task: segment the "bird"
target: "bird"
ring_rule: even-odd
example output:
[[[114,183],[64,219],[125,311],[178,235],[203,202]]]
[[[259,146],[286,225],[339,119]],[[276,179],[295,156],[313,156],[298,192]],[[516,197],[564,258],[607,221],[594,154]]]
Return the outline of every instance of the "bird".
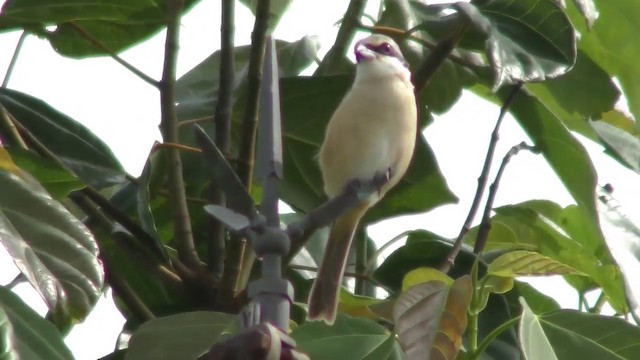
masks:
[[[417,107],[409,68],[396,42],[386,35],[375,34],[358,41],[354,48],[356,63],[356,74],[352,85],[333,114],[328,124],[318,158],[326,195],[330,198],[340,195],[353,182],[370,182],[377,177],[388,176],[378,191],[374,192],[355,207],[348,210],[333,223],[323,257],[309,295],[307,320],[321,320],[330,325],[335,322],[340,289],[349,251],[354,234],[361,219],[369,208],[373,206],[392,188],[400,181],[409,166],[415,147],[418,122],[417,117]]]

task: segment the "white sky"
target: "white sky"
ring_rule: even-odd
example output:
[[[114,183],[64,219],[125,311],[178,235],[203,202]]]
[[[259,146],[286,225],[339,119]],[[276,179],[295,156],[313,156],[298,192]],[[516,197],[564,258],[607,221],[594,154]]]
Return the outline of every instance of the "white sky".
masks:
[[[10,88],[22,91],[45,100],[54,107],[86,125],[108,144],[129,172],[136,175],[140,172],[153,141],[159,139],[159,98],[157,90],[137,78],[110,58],[75,60],[64,58],[56,54],[47,42],[30,36],[25,43],[9,84]],[[373,239],[382,243],[406,229],[425,228],[448,237],[455,237],[464,220],[473,196],[491,132],[498,114],[498,108],[466,92],[459,103],[446,115],[439,117],[425,132],[451,189],[461,198],[460,203],[441,207],[427,214],[404,217],[374,225],[368,230]],[[574,202],[542,157],[523,152],[512,160],[502,180],[495,205],[499,206],[537,198],[553,200],[564,206]],[[319,35],[323,45],[320,55],[324,55],[334,40],[338,28],[333,25],[341,19],[349,1],[295,1],[276,29],[275,36],[280,39],[294,41],[305,35]],[[219,48],[219,1],[203,0],[182,21],[178,75],[183,74]],[[124,322],[110,300],[103,300],[86,322],[76,327],[65,340],[78,359],[95,359],[111,352]],[[598,171],[599,184],[612,183],[615,189],[614,194],[632,220],[640,215],[640,208],[634,200],[639,198],[638,177],[603,154],[600,146],[590,143],[588,147]],[[164,32],[123,53],[122,57],[152,77],[159,79],[161,73]],[[536,286],[557,299],[563,307],[577,307],[577,297],[561,278],[543,278],[533,282]],[[499,161],[512,145],[528,138],[509,115],[503,124],[496,155]],[[236,8],[236,45],[249,44],[254,19],[242,5]],[[17,32],[0,34],[0,78],[7,67],[19,36]],[[46,313],[44,304],[27,285],[20,285],[15,291],[41,314]],[[17,273],[6,253],[0,250],[0,284],[7,284]],[[370,1],[367,13],[374,15],[378,12],[378,1]]]

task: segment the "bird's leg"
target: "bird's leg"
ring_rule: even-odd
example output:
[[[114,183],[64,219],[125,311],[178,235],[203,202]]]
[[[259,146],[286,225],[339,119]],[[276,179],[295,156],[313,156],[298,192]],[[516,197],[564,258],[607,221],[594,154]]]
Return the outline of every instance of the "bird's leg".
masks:
[[[359,179],[354,179],[347,183],[346,190],[355,193],[359,198],[363,198],[369,195],[372,191],[377,191],[380,196],[380,191],[383,186],[388,183],[393,176],[393,170],[390,166],[386,171],[376,173],[373,178],[365,180]]]

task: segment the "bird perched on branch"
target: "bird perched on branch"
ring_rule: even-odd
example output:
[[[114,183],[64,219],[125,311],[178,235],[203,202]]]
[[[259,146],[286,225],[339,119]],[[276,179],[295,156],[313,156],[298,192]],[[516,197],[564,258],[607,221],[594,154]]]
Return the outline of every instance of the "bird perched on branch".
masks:
[[[329,122],[319,156],[325,191],[329,197],[336,197],[355,181],[369,182],[380,176],[388,176],[388,181],[359,205],[351,209],[335,221],[331,229],[323,260],[310,293],[308,319],[313,320],[323,320],[330,325],[335,321],[339,292],[352,238],[360,220],[368,209],[378,202],[392,187],[396,185],[407,170],[414,151],[417,128],[417,112],[413,86],[410,80],[411,74],[397,44],[389,37],[377,34],[358,41],[354,49],[357,63],[356,77],[353,84]]]

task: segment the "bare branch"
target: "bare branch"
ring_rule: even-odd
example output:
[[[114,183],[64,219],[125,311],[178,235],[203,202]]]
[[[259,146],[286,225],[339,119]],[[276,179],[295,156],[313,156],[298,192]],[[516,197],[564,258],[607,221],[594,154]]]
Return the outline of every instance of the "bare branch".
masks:
[[[518,154],[522,150],[528,150],[536,153],[535,147],[529,145],[522,141],[521,143],[512,147],[504,157],[500,167],[497,173],[494,181],[489,188],[489,192],[482,219],[475,242],[474,253],[478,255],[482,252],[486,244],[491,226],[491,221],[490,217],[492,208],[500,181],[506,166],[512,157]]]
[[[161,104],[161,121],[160,128],[164,143],[178,144],[178,123],[175,105],[175,86],[180,17],[184,4],[183,0],[166,0],[168,12],[163,72],[159,87]],[[187,205],[180,153],[176,148],[167,148],[166,153],[168,164],[168,181],[169,199],[174,225],[174,236],[180,260],[191,269],[198,269],[201,265],[194,242],[189,213]]]
[[[462,247],[463,241],[465,236],[469,231],[478,209],[485,190],[496,146],[499,139],[499,130],[503,119],[506,114],[511,103],[523,84],[521,83],[514,86],[505,101],[501,109],[493,131],[491,137],[482,171],[479,177],[476,192],[470,210],[457,238],[445,262],[440,266],[440,270],[446,273],[453,267],[456,258]]]
[[[15,47],[15,49],[10,62],[6,71],[4,79],[2,83],[2,88],[6,88],[9,82],[12,73],[16,63],[25,40],[28,34],[25,30],[21,34],[19,39]]]
[[[96,47],[104,51],[113,59],[124,67],[142,80],[153,86],[157,88],[160,86],[159,82],[147,75],[143,72],[117,55],[115,51],[111,50],[84,29],[74,22],[67,23],[83,37]]]
[[[235,0],[221,0],[221,40],[220,61],[218,95],[214,117],[215,121],[215,141],[217,146],[223,154],[228,154],[230,150],[230,131],[234,74],[234,22]],[[223,223],[212,217],[209,220],[210,235],[208,241],[208,256],[207,261],[208,267],[214,279],[221,280],[224,269],[225,241],[225,227]],[[224,206],[226,202],[225,197],[218,184],[212,183],[210,187],[212,204]]]

